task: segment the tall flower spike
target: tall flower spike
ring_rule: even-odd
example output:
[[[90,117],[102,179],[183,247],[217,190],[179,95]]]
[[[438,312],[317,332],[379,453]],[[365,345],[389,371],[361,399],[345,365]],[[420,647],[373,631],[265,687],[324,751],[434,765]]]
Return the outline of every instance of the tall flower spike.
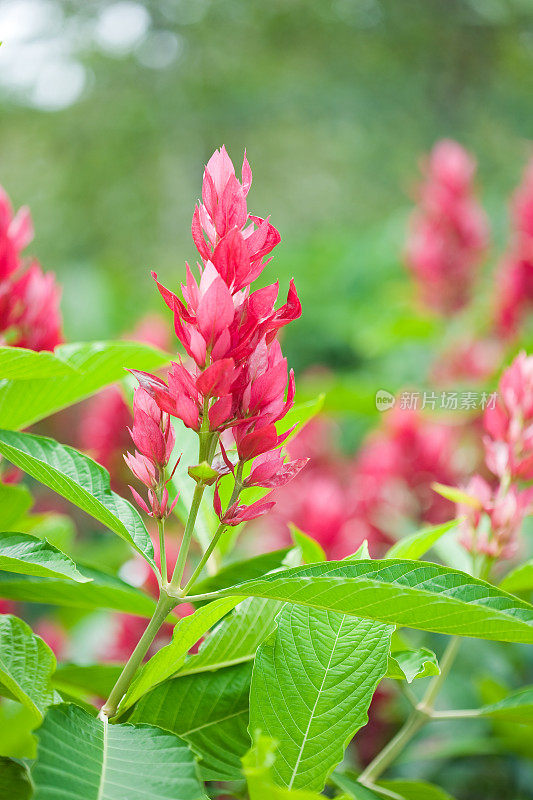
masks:
[[[499,334],[508,340],[518,334],[527,311],[533,307],[533,158],[525,170],[522,182],[511,199],[511,214],[512,236],[508,252],[504,258],[501,268],[497,274],[495,297],[496,315],[496,326]]]
[[[469,302],[478,265],[488,241],[488,230],[486,218],[473,193],[473,178],[475,171],[475,160],[457,143],[450,140],[442,140],[435,145],[424,168],[425,180],[419,190],[418,207],[412,217],[406,255],[407,264],[417,282],[422,300],[429,308],[442,314],[457,312]]]
[[[171,363],[166,382],[150,374],[133,371],[140,384],[163,414],[179,418],[188,427],[198,432],[210,455],[220,433],[226,431],[233,436],[240,463],[238,471],[224,455],[223,473],[242,474],[242,463],[261,456],[246,485],[281,486],[297,473],[306,462],[285,463],[279,453],[272,453],[291,432],[278,434],[275,426],[288,412],[294,401],[294,374],[290,372],[276,337],[280,329],[301,315],[301,307],[294,284],[291,279],[286,303],[276,309],[278,283],[251,292],[251,284],[263,270],[266,257],[281,239],[269,220],[248,213],[246,199],[253,177],[245,155],[240,182],[224,146],[213,154],[205,169],[202,190],[202,201],[195,209],[192,228],[193,238],[202,259],[197,279],[187,264],[185,283],[181,285],[181,297],[162,285],[152,273],[164,301],[173,313],[175,333],[191,361]],[[152,423],[139,411],[138,425],[133,427],[133,437],[141,454],[157,465],[163,445],[152,433]],[[224,524],[233,525],[267,512],[274,502],[263,500],[248,507],[239,504],[237,499],[225,513],[218,509]],[[139,475],[146,472],[144,461],[130,461]],[[220,502],[217,488],[214,503]]]

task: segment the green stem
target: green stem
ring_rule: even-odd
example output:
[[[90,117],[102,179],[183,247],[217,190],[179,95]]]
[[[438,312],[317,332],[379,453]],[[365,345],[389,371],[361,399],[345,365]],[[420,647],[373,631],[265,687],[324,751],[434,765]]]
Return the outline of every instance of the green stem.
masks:
[[[182,596],[186,596],[189,591],[201,572],[206,563],[213,552],[219,540],[228,527],[228,525],[220,524],[211,541],[187,583],[183,589]]]
[[[426,715],[414,708],[402,727],[393,738],[374,759],[359,776],[358,780],[365,785],[372,784],[376,782],[384,771],[395,761],[397,757],[403,750],[407,744],[424,724],[426,720]]]
[[[440,674],[431,681],[427,690],[419,706],[428,711],[432,711],[434,703],[441,689],[443,684],[447,677],[456,658],[460,643],[460,638],[454,637],[449,642],[439,663],[440,669]]]
[[[439,720],[475,718],[480,716],[480,711],[477,709],[462,709],[458,710],[451,710],[447,711],[433,712],[432,719]]]
[[[168,577],[166,557],[166,549],[164,533],[164,519],[158,519],[159,542],[160,550],[160,561],[162,581],[164,587],[168,581]]]
[[[170,587],[175,590],[179,589],[184,571],[186,561],[190,546],[197,517],[205,488],[205,484],[198,482],[195,488],[188,517],[173,574],[170,583]]]
[[[100,713],[101,717],[105,716],[109,718],[115,715],[122,697],[124,696],[156,635],[177,602],[162,593],[160,597],[153,615],[148,624],[142,636],[121,673]]]
[[[213,552],[221,537],[229,526],[225,525],[221,523],[218,527],[211,541],[183,590],[182,596],[186,595],[194,583]],[[240,461],[236,469],[236,473],[234,477],[234,484],[231,496],[226,510],[238,500],[242,487],[242,481],[243,465]]]
[[[449,643],[440,662],[441,672],[431,682],[421,702],[413,709],[403,726],[393,738],[374,759],[359,776],[358,780],[365,785],[376,783],[381,775],[394,761],[420,729],[432,718],[433,710],[433,704],[448,674],[455,659],[460,642],[459,638],[453,638]]]

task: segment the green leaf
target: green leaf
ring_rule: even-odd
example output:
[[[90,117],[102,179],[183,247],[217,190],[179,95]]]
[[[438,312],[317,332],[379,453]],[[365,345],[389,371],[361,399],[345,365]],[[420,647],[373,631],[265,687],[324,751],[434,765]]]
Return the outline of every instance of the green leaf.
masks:
[[[157,572],[153,559],[153,546],[145,526],[139,514],[131,504],[111,490],[109,482],[109,473],[95,461],[71,447],[63,445],[50,438],[0,429],[0,452],[15,465],[80,508],[131,544]]]
[[[27,512],[33,504],[33,499],[29,491],[25,486],[19,485],[12,485],[0,483],[0,530],[10,530]]]
[[[446,485],[435,482],[430,485],[432,489],[443,497],[454,503],[467,505],[476,509],[480,509],[481,507],[480,501],[475,497],[470,495],[456,487]]]
[[[86,609],[107,608],[150,618],[155,609],[155,601],[143,592],[136,589],[118,578],[84,567],[79,566],[80,573],[89,580],[85,583],[77,583],[71,580],[21,575],[0,572],[0,597],[17,601],[38,603]]]
[[[363,560],[328,562],[324,564],[299,567],[265,576],[260,579],[248,581],[223,591],[221,595],[260,596],[373,619],[393,624],[452,635],[470,636],[476,638],[533,643],[533,606],[503,592],[487,583],[455,570],[426,562],[398,560]]]
[[[353,736],[368,720],[367,711],[376,687],[387,671],[387,661],[393,627],[387,625],[296,605],[288,605],[278,614],[276,631],[261,645],[256,654],[250,698],[250,731],[253,737],[259,732],[278,742],[282,758],[276,760],[272,767],[274,782],[291,788],[302,788],[321,791],[329,774],[342,759],[346,746]]]
[[[503,579],[500,584],[501,589],[511,593],[516,593],[533,591],[533,558],[518,567],[506,575]]]
[[[0,756],[0,797],[12,800],[30,800],[33,792],[33,787],[29,771],[26,766],[22,763],[6,757]]]
[[[235,606],[238,601],[235,597],[215,601],[198,609],[192,614],[183,618],[175,625],[171,642],[156,653],[143,667],[130,686],[119,707],[119,715],[132,705],[147,692],[173,675],[182,665],[190,648],[217,622]]]
[[[440,675],[440,668],[435,653],[428,649],[424,648],[414,650],[407,650],[395,652],[389,656],[388,667],[386,677],[399,680],[405,680],[410,684],[414,679]]]
[[[30,709],[36,720],[40,721],[46,709],[53,701],[54,696],[50,681],[56,666],[56,660],[52,651],[41,638],[35,635],[27,624],[14,615],[0,615],[0,681],[14,698]]]
[[[205,796],[193,756],[185,742],[173,735],[151,726],[138,726],[110,724],[92,716],[76,705],[57,705],[49,711],[38,733],[39,742],[37,757],[32,773],[36,789],[35,800],[57,800],[60,796],[72,800],[122,800],[168,798],[175,800],[204,800]]]
[[[283,604],[274,601],[257,598],[248,598],[242,602],[207,634],[199,649],[198,653],[188,656],[184,663],[176,673],[180,675],[192,674],[219,669],[252,660],[259,646],[275,629],[275,618]]]
[[[24,380],[62,376],[76,374],[76,370],[66,362],[60,360],[52,353],[47,351],[37,352],[28,349],[8,346],[0,346],[0,380]]]
[[[301,553],[301,561],[305,564],[317,563],[326,561],[326,555],[320,544],[310,536],[306,534],[291,523],[289,526],[292,538],[295,544],[299,549]]]
[[[123,668],[123,664],[115,664],[111,663],[82,665],[67,663],[63,663],[58,665],[52,679],[53,684],[59,691],[79,692],[100,697],[107,697],[110,693]]]
[[[297,789],[290,790],[284,787],[277,786],[273,783],[271,773],[276,757],[276,745],[270,738],[263,736],[258,736],[251,750],[242,758],[243,772],[246,776],[250,800],[322,800],[323,796],[316,793]],[[338,796],[336,800],[342,800]]]
[[[386,554],[386,558],[399,558],[411,560],[415,560],[420,558],[445,534],[457,526],[459,520],[455,519],[447,523],[435,526],[429,527],[403,538],[394,543]]]
[[[0,570],[29,575],[68,578],[80,583],[87,582],[91,579],[81,574],[78,570],[75,563],[70,558],[48,542],[26,534],[14,533],[0,533]]]
[[[452,796],[439,787],[424,781],[400,780],[389,780],[385,781],[381,781],[379,785],[389,793],[393,793],[398,795],[405,800],[453,800]],[[384,799],[391,796],[383,794]]]
[[[68,344],[57,346],[53,355],[37,354],[43,369],[65,370],[65,374],[42,375],[20,380],[4,380],[0,382],[0,427],[14,430],[26,427],[61,409],[73,404],[94,393],[103,387],[122,379],[125,375],[125,369],[153,370],[169,362],[169,356],[147,345],[135,342],[117,341]]]
[[[147,694],[138,702],[129,718],[130,722],[151,724],[173,732],[187,741],[192,750],[200,756],[201,773],[204,780],[237,780],[242,778],[241,759],[251,745],[247,729],[249,717],[249,694],[252,665],[248,663],[220,670],[215,673],[206,673],[168,680]]]

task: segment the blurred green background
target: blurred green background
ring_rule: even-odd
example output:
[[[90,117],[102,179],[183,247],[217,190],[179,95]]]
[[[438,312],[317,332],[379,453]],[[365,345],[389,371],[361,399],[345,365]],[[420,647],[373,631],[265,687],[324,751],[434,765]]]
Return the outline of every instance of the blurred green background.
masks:
[[[529,0],[220,0],[162,0],[141,3],[62,0],[3,0],[0,9],[1,181],[17,204],[30,204],[37,233],[31,249],[47,269],[54,270],[64,288],[63,307],[68,339],[106,338],[131,329],[143,311],[163,308],[149,278],[148,268],[156,269],[165,282],[175,286],[182,276],[184,259],[195,259],[189,221],[200,189],[203,166],[214,148],[225,143],[239,167],[246,146],[255,176],[248,207],[260,216],[270,213],[284,240],[264,278],[281,277],[282,291],[293,274],[304,304],[304,317],[287,332],[284,348],[298,371],[317,362],[347,373],[379,353],[383,340],[413,334],[412,314],[410,292],[402,261],[405,224],[421,155],[440,137],[454,137],[477,153],[482,199],[491,216],[497,248],[504,246],[507,195],[517,183],[530,150],[533,127],[533,3]],[[409,359],[420,370],[416,347],[401,368],[401,379],[409,375]]]

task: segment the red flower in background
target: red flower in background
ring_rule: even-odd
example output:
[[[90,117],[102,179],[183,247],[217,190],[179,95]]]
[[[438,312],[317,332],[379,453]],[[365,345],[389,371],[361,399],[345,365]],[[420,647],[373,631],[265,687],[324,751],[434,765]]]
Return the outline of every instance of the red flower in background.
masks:
[[[133,421],[132,412],[119,386],[110,386],[83,403],[76,445],[88,453],[110,472],[113,488],[121,488],[125,485],[127,472],[124,465],[123,454],[131,444],[128,429]],[[158,315],[150,314],[142,319],[128,338],[165,350],[170,346],[170,330],[166,322]]]
[[[55,280],[53,273],[44,273],[38,262],[34,261],[28,266],[21,259],[21,252],[33,238],[33,230],[29,210],[24,207],[14,216],[9,199],[4,190],[0,186],[0,343],[39,351],[44,350],[52,350],[63,340],[61,328],[62,322],[59,307],[61,291]]]
[[[476,166],[474,158],[455,141],[443,140],[435,145],[424,167],[425,179],[418,191],[418,207],[412,216],[406,255],[407,264],[416,281],[422,301],[431,309],[442,314],[457,312],[469,302],[478,267],[488,241],[488,227],[484,212],[474,197],[473,180]]]
[[[451,519],[454,507],[430,488],[433,482],[451,483],[458,480],[458,472],[453,466],[454,439],[449,426],[431,421],[416,412],[394,409],[386,414],[382,428],[367,437],[354,460],[342,455],[334,443],[338,433],[334,423],[323,416],[309,423],[287,447],[291,457],[311,456],[309,463],[294,480],[289,488],[279,490],[276,511],[267,521],[273,545],[285,544],[289,540],[287,524],[291,522],[320,542],[329,558],[342,558],[352,553],[367,539],[372,553],[375,557],[410,525],[425,522],[434,524]]]
[[[509,252],[505,257],[497,279],[496,314],[496,323],[499,334],[508,339],[518,333],[526,312],[533,307],[533,159],[527,167],[521,184],[513,196],[511,203],[511,215],[512,239]]]

